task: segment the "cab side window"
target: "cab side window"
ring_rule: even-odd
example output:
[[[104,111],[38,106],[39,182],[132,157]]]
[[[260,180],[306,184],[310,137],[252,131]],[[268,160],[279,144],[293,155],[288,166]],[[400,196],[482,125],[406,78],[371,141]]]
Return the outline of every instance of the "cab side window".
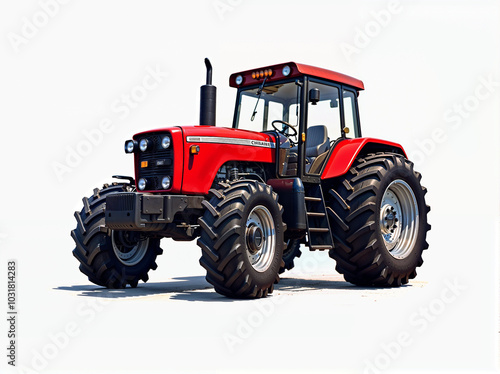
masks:
[[[319,125],[326,126],[330,140],[338,138],[340,136],[341,122],[340,118],[339,95],[339,90],[337,87],[328,85],[313,81],[311,81],[309,85],[309,89],[319,89],[319,101],[315,103],[309,102],[308,107],[308,128]]]
[[[359,137],[358,130],[357,116],[356,107],[356,97],[354,92],[347,90],[343,90],[344,121],[345,127],[350,131],[346,132],[346,138],[354,138]]]

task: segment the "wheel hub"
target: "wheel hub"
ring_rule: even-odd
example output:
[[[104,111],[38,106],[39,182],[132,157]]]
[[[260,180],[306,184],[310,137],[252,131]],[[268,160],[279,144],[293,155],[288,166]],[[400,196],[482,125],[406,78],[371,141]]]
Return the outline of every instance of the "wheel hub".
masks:
[[[133,232],[113,231],[111,235],[113,250],[118,260],[126,266],[133,266],[140,262],[144,257],[149,245],[149,238],[141,239],[140,236]]]
[[[394,180],[387,188],[382,198],[380,212],[380,231],[386,247],[390,254],[394,257],[400,259],[407,257],[413,249],[418,231],[418,207],[415,196],[410,186],[402,180]]]
[[[272,216],[268,209],[262,205],[258,205],[252,209],[247,219],[245,232],[247,248],[247,253],[250,263],[255,270],[259,272],[264,272],[271,266],[274,257],[276,242],[276,235],[274,221]]]
[[[399,236],[400,230],[399,218],[401,215],[400,209],[397,201],[393,200],[394,196],[391,195],[390,197],[386,197],[386,204],[382,205],[381,212],[380,223],[382,235],[387,245],[391,250],[395,244],[396,240]]]
[[[247,242],[249,250],[252,254],[256,254],[257,253],[262,249],[264,242],[263,232],[261,228],[256,225],[252,224],[251,226],[247,228]]]

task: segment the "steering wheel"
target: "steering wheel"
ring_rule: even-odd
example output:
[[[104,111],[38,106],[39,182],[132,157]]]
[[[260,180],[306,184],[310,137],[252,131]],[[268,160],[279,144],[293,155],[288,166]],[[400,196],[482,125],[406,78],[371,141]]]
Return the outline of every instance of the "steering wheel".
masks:
[[[292,125],[287,122],[280,120],[276,120],[272,121],[272,126],[276,131],[284,136],[288,137],[292,137],[297,135],[297,131]],[[280,123],[284,125],[294,133],[290,134],[288,134],[283,130],[285,129],[278,129],[275,125],[275,123]]]

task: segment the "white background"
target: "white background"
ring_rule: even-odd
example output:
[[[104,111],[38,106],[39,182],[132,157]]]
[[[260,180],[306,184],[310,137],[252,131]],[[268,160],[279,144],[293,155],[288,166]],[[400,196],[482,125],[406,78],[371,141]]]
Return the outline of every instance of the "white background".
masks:
[[[496,1],[351,1],[252,1],[248,0],[192,1],[70,1],[44,12],[45,1],[3,2],[0,8],[0,121],[2,130],[0,204],[0,311],[6,309],[6,260],[15,259],[18,264],[18,369],[6,366],[6,317],[0,318],[0,372],[32,372],[39,353],[51,356],[38,372],[233,372],[237,370],[287,372],[367,372],[369,366],[403,331],[409,334],[412,342],[391,360],[387,372],[457,371],[495,370],[498,360],[498,286],[499,166],[499,7]],[[165,254],[158,259],[159,268],[142,288],[145,297],[108,293],[113,299],[99,298],[71,255],[74,244],[68,233],[75,227],[73,212],[81,209],[81,198],[116,174],[132,175],[133,160],[123,153],[123,142],[136,132],[165,126],[197,124],[199,113],[199,87],[205,80],[204,58],[209,56],[214,66],[214,84],[218,86],[218,126],[231,126],[235,91],[227,85],[230,73],[291,60],[337,71],[362,79],[366,88],[359,98],[363,135],[401,142],[422,173],[431,210],[430,249],[423,254],[425,262],[416,279],[425,285],[417,291],[387,299],[363,301],[355,289],[344,290],[338,298],[317,290],[310,295],[298,292],[276,308],[232,354],[224,340],[224,334],[233,333],[239,322],[256,310],[256,302],[231,302],[206,292],[204,297],[181,297],[161,291],[170,287],[169,278],[203,276],[203,270],[198,264],[199,250],[195,243],[162,242]],[[166,73],[131,112],[117,111],[117,101],[137,88],[148,74],[148,68]],[[68,154],[84,147],[85,133],[98,129],[101,121],[110,120],[111,128],[58,177],[54,167],[67,164]],[[334,262],[321,253],[317,265],[308,277],[334,273]],[[47,346],[69,326],[78,331],[54,353]],[[432,306],[436,312],[425,326],[411,323],[416,313]],[[453,302],[444,303],[442,297],[451,281],[461,285]],[[34,32],[26,23],[36,23]]]

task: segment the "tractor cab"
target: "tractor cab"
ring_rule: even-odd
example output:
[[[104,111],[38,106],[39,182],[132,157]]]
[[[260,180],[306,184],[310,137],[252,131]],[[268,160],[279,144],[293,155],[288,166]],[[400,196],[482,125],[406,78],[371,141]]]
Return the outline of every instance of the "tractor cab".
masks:
[[[280,139],[280,176],[294,176],[303,177],[320,175],[336,143],[347,138],[357,138],[361,136],[357,98],[359,90],[365,89],[360,80],[328,70],[291,62],[233,74],[230,78],[230,86],[238,88],[233,128],[262,132],[278,132]]]

